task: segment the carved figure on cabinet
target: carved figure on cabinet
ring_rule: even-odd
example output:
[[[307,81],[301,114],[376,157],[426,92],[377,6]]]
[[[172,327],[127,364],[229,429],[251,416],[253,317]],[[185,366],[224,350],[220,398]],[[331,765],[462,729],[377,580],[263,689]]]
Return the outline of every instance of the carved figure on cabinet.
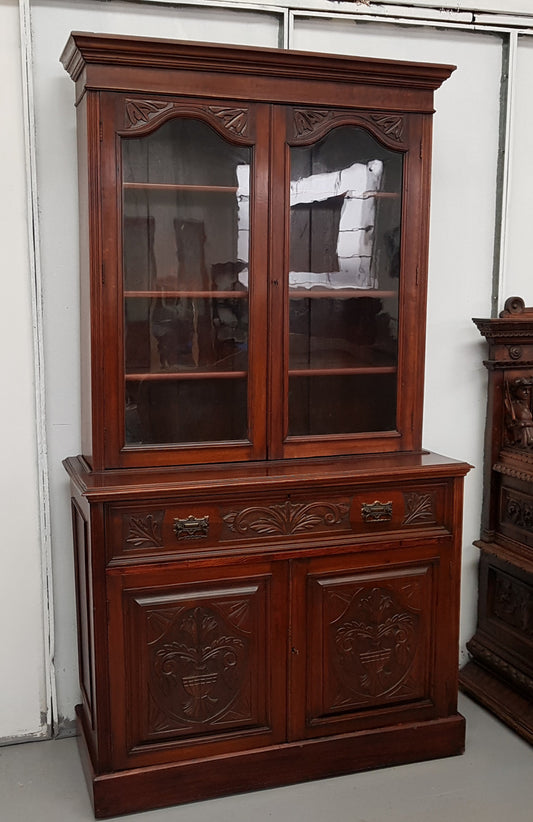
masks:
[[[521,377],[506,383],[506,393],[505,400],[507,432],[510,444],[522,448],[533,448],[533,416],[531,406],[531,387],[533,383],[533,377]]]

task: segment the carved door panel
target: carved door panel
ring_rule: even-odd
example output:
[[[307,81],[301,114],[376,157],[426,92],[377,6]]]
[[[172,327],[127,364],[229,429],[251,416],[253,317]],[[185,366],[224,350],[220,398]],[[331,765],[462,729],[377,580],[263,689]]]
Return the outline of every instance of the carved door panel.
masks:
[[[195,755],[210,755],[275,743],[285,737],[286,623],[286,564],[272,565],[265,563],[246,568],[231,567],[180,570],[164,568],[153,571],[113,575],[110,580],[111,597],[110,643],[112,707],[112,724],[114,728],[116,767],[149,764],[190,757],[191,747],[195,746]]]
[[[312,736],[373,727],[392,722],[434,713],[432,649],[436,625],[435,602],[436,562],[424,560],[406,566],[390,567],[385,571],[363,564],[364,560],[346,556],[300,563],[293,576],[295,593],[298,587],[308,603],[305,621],[293,614],[292,653],[293,735]],[[298,701],[298,693],[305,689],[305,700]]]

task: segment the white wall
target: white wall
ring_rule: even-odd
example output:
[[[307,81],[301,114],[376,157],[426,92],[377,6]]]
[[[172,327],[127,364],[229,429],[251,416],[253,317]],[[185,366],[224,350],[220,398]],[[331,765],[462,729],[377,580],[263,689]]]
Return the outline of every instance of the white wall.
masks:
[[[486,377],[482,362],[486,349],[470,317],[490,315],[502,39],[494,34],[375,24],[347,24],[345,20],[295,17],[292,47],[394,58],[457,63],[458,69],[436,94],[431,231],[424,446],[476,465],[466,481],[462,618],[462,643],[473,634],[476,614],[477,554],[470,544],[479,534]],[[74,596],[68,484],[60,461],[80,450],[77,200],[74,87],[58,60],[70,30],[90,30],[274,46],[279,44],[281,15],[252,11],[83,0],[32,0],[37,169],[44,306],[44,352],[55,610],[55,660],[59,723],[68,729],[78,699]],[[25,187],[17,0],[0,0],[0,54],[8,63],[2,76],[9,79],[10,128],[0,137],[5,180],[12,181],[13,192],[0,205],[9,251],[10,269],[22,272],[18,278],[4,276],[10,306],[0,349],[12,401],[0,410],[4,431],[9,432],[3,499],[7,504],[8,539],[0,556],[0,643],[9,650],[0,656],[8,671],[0,698],[0,738],[38,732],[45,690],[44,637],[42,610],[33,380],[30,273],[26,240]],[[528,38],[520,38],[516,98],[520,104],[514,122],[514,161],[508,245],[507,294],[517,293],[533,304],[533,288],[528,289],[528,228],[522,205],[529,202],[533,169],[528,140],[531,125],[529,76],[533,65],[533,48]],[[11,708],[18,699],[20,720]]]
[[[25,164],[18,6],[17,0],[0,0],[0,64],[2,112],[2,127],[0,131],[0,240],[2,251],[1,281],[3,311],[0,326],[0,371],[2,378],[0,409],[0,428],[2,435],[0,474],[0,517],[2,538],[0,554],[0,737],[12,739],[44,733],[46,725],[46,699],[41,561],[36,447],[31,290],[31,275],[29,262]]]

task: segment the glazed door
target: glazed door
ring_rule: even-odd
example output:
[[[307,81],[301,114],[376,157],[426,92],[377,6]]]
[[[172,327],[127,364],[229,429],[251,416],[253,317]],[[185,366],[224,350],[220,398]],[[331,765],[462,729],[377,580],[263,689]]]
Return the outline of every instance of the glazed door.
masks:
[[[114,95],[105,101],[104,140],[115,141],[115,152],[104,152],[104,258],[109,250],[108,265],[118,265],[116,294],[112,277],[106,276],[104,311],[109,315],[109,343],[103,379],[122,387],[118,395],[114,430],[107,432],[107,465],[120,464],[126,466],[238,460],[265,457],[266,289],[266,168],[268,148],[268,108],[198,100],[149,99]],[[108,391],[103,401],[110,403],[115,391]]]
[[[403,118],[332,111],[288,108],[277,112],[272,185],[285,192],[285,223],[278,222],[272,237],[276,273],[272,317],[280,320],[273,340],[272,377],[274,412],[271,431],[272,454],[286,457],[411,449],[421,397],[418,386],[409,394],[419,375],[407,374],[406,365],[415,361],[414,353],[418,345],[418,244],[421,229],[413,210],[420,207],[407,192],[420,186],[421,161],[412,159],[408,151],[416,126],[409,132]]]
[[[255,748],[283,741],[286,733],[287,563],[256,563],[248,567],[195,568],[181,569],[166,567],[154,570],[111,573],[109,580],[110,602],[109,644],[112,732],[114,743],[114,768],[131,767]]]
[[[378,561],[369,554],[343,556],[296,562],[293,569],[293,603],[306,602],[305,609],[293,610],[291,646],[291,738],[320,736],[388,725],[395,722],[434,718],[438,714],[441,686],[436,686],[437,667],[443,683],[447,676],[441,661],[435,662],[436,640],[439,629],[436,595],[439,584],[439,559],[425,551],[410,552],[412,561],[391,562],[386,570],[378,569]]]

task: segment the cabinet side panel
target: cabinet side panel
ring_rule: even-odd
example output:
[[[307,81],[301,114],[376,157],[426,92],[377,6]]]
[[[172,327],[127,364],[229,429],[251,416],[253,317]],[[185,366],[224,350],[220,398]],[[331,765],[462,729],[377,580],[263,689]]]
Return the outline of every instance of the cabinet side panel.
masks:
[[[88,538],[88,523],[76,501],[72,498],[72,516],[75,566],[78,634],[79,677],[86,728],[94,733],[95,728],[94,705],[95,683],[94,658],[93,650],[94,644],[94,628],[92,613],[90,542]]]
[[[92,431],[90,410],[92,406],[91,375],[91,318],[89,239],[89,178],[87,140],[87,95],[84,95],[77,108],[79,210],[80,254],[80,293],[81,315],[80,321],[81,331],[81,368],[82,452],[90,464],[92,461]]]

